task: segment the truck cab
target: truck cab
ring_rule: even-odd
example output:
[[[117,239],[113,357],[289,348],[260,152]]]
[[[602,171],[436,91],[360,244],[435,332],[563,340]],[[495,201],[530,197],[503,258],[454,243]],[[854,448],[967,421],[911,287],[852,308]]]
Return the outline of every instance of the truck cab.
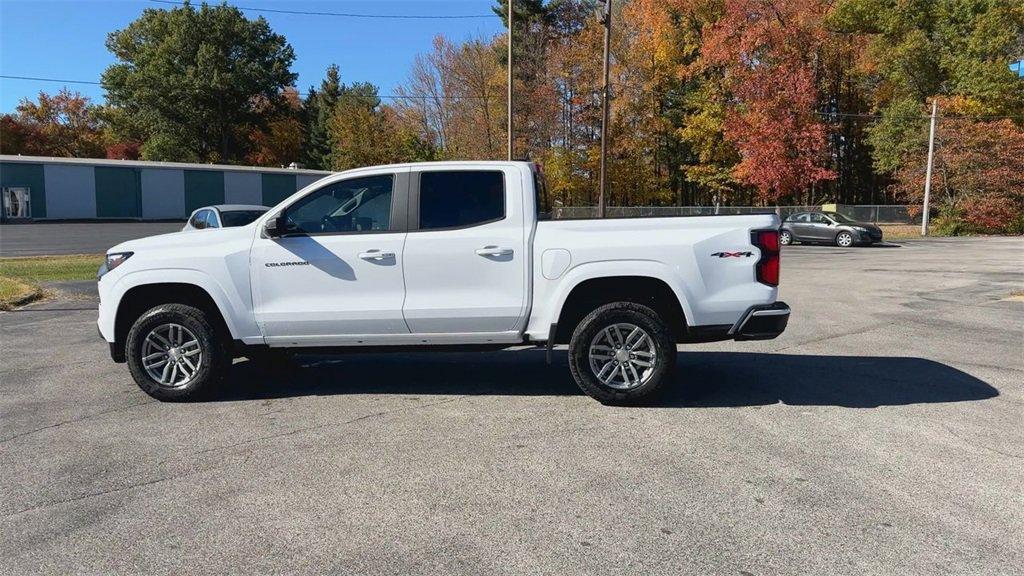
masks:
[[[679,342],[775,337],[784,330],[790,309],[777,301],[779,253],[777,217],[766,215],[568,221],[551,219],[541,175],[534,164],[523,162],[441,162],[368,167],[328,176],[291,196],[250,225],[195,234],[171,234],[127,242],[111,249],[99,276],[100,306],[98,325],[115,361],[126,361],[137,384],[161,400],[189,399],[211,391],[227,374],[233,357],[259,358],[271,351],[338,351],[384,347],[500,347],[568,344],[573,376],[583,389],[604,403],[629,403],[652,397],[667,381]]]

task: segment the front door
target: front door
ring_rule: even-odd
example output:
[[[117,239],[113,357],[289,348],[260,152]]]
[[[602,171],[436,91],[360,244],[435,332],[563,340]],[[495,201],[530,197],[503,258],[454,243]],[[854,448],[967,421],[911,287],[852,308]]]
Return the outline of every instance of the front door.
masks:
[[[502,337],[513,338],[521,326],[526,307],[528,253],[520,174],[514,167],[499,169],[467,165],[439,170],[414,171],[411,175],[409,234],[404,257],[406,288],[405,319],[413,334],[444,333],[467,342],[502,341]]]
[[[279,238],[256,237],[252,251],[251,264],[255,312],[267,344],[282,346],[322,346],[371,344],[374,336],[409,334],[401,311],[405,295],[403,275],[403,246],[406,238],[405,205],[407,200],[408,170],[355,177],[329,183],[299,199],[284,209],[287,232]]]

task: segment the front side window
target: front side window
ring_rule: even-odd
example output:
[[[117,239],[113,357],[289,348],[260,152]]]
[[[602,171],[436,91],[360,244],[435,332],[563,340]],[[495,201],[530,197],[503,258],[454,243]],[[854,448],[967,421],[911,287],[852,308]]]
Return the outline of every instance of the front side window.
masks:
[[[210,210],[206,212],[205,220],[207,228],[218,228],[219,224],[218,219],[216,214],[214,210]]]
[[[287,208],[285,212],[289,233],[344,233],[386,231],[390,229],[390,222],[394,177],[389,174],[350,179],[333,183],[307,195]]]
[[[467,227],[500,220],[505,217],[505,194],[503,173],[499,171],[429,171],[420,174],[419,228],[423,230]]]

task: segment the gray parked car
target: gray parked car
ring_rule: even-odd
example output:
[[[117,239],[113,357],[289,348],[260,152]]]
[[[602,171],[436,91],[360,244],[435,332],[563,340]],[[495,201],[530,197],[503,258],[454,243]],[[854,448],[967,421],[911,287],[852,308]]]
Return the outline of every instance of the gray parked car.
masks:
[[[245,226],[254,221],[270,209],[266,206],[252,205],[226,204],[202,207],[193,211],[182,231],[214,228]]]
[[[882,241],[882,231],[878,226],[869,223],[859,222],[841,214],[833,212],[804,212],[791,215],[783,222],[780,233],[780,243],[786,246],[795,242],[828,243],[847,248],[856,244],[867,245]]]

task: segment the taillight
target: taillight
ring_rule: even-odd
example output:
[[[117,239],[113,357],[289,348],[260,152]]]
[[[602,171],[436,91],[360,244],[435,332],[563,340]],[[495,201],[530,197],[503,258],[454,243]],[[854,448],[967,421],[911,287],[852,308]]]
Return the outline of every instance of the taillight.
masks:
[[[752,232],[752,243],[760,249],[761,257],[756,266],[756,277],[759,282],[771,286],[778,286],[780,274],[780,253],[779,234],[778,230],[760,230]]]

